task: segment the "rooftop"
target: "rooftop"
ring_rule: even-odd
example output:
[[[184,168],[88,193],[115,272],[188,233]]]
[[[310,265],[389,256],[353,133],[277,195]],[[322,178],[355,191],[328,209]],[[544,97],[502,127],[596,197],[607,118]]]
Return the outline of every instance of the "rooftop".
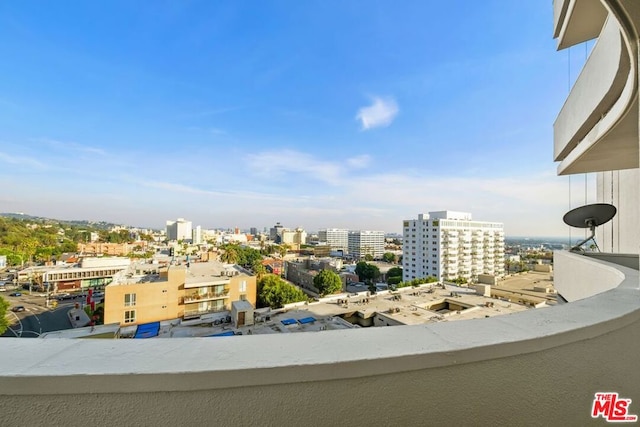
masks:
[[[346,297],[333,297],[320,303],[314,303],[298,308],[318,316],[343,316],[357,313],[360,317],[367,318],[379,313],[391,316],[398,322],[409,325],[448,321],[484,318],[510,314],[526,310],[530,307],[509,300],[510,297],[494,298],[477,295],[475,289],[444,285],[425,284],[415,288],[410,287],[402,288],[397,291],[382,291],[370,296],[365,292],[350,294]],[[438,305],[443,303],[454,305],[462,305],[462,309],[448,310]]]
[[[217,280],[230,277],[237,275],[250,275],[248,271],[234,264],[227,264],[216,261],[211,261],[205,262],[190,263],[188,267],[184,264],[186,268],[186,284],[204,281]]]
[[[180,269],[185,271],[185,287],[189,287],[206,282],[208,283],[220,281],[227,282],[230,277],[241,275],[250,276],[250,272],[237,265],[231,264],[226,264],[216,261],[202,262],[178,263],[167,267],[169,270],[174,269]],[[124,285],[149,282],[158,282],[167,280],[159,275],[159,265],[146,263],[137,263],[132,265],[126,270],[114,277],[114,281],[108,286],[119,285]]]
[[[313,317],[307,310],[294,310],[286,312],[275,312],[268,316],[257,314],[258,320],[256,324],[248,326],[236,327],[224,320],[226,313],[219,313],[215,316],[192,323],[188,321],[178,325],[167,322],[162,322],[158,337],[165,338],[214,337],[241,335],[260,335],[283,334],[302,332],[314,332],[350,329],[358,327],[338,317]],[[135,332],[132,328],[128,329],[122,328],[122,335],[126,336]]]

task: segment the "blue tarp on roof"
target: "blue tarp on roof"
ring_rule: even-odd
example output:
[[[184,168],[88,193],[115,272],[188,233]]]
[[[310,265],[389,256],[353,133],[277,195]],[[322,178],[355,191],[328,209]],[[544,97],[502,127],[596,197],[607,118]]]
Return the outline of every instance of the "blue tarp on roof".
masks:
[[[305,317],[307,318],[300,319],[299,322],[301,324],[311,323],[316,321],[317,320],[313,317]]]
[[[159,335],[160,322],[154,322],[146,324],[138,325],[134,338],[138,339],[149,338],[154,337]]]
[[[225,331],[225,332],[214,334],[207,336],[208,337],[212,337],[229,336],[233,336],[236,334],[232,331]]]
[[[291,318],[287,319],[280,320],[283,325],[289,325],[296,324],[297,322],[295,319]]]

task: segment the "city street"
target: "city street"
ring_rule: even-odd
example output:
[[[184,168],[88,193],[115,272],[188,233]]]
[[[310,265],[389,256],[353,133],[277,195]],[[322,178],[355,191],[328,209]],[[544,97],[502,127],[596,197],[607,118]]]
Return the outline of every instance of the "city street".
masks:
[[[67,315],[68,310],[73,307],[74,301],[70,300],[58,303],[56,308],[46,308],[46,299],[43,294],[35,293],[28,295],[26,290],[21,297],[16,297],[8,296],[12,291],[1,294],[3,298],[11,304],[7,313],[10,323],[10,328],[2,335],[5,337],[22,337],[29,338],[38,337],[41,333],[66,329],[70,329],[71,325]],[[10,310],[16,306],[21,306],[25,307],[25,311],[19,312],[14,312]]]

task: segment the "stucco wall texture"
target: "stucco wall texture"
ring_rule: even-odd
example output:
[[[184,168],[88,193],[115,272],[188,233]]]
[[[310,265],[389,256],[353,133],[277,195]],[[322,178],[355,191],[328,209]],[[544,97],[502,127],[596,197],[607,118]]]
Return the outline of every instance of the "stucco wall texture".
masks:
[[[595,392],[613,391],[633,400],[629,410],[633,414],[640,414],[640,321],[592,339],[584,340],[538,352],[453,366],[350,379],[191,391],[130,393],[107,394],[95,393],[81,395],[69,393],[73,388],[59,389],[59,395],[0,395],[1,426],[78,425],[157,426],[161,425],[204,426],[208,425],[251,426],[299,425],[316,426],[369,425],[374,426],[399,425],[446,425],[571,426],[604,425],[604,419],[591,419],[591,407]],[[91,381],[98,391],[104,382],[118,382],[118,376],[77,377],[80,382]],[[159,375],[152,379],[164,385],[171,380],[171,375]]]

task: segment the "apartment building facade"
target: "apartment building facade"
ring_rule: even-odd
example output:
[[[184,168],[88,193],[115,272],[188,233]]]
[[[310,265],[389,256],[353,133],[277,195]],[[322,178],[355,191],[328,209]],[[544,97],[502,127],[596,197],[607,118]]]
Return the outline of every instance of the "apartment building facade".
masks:
[[[350,231],[348,233],[348,252],[351,257],[355,259],[362,259],[369,255],[370,255],[375,259],[381,259],[384,253],[385,240],[383,231],[360,230]]]
[[[256,277],[239,267],[212,261],[211,262],[176,265],[171,265],[163,269],[157,274],[136,274],[132,269],[122,273],[109,285],[105,289],[105,323],[119,323],[124,326],[181,318],[190,319],[217,312],[230,311],[233,301],[244,300],[256,306]]]
[[[332,228],[329,228],[318,231],[318,240],[321,242],[326,242],[330,249],[336,251],[342,251],[347,254],[349,246],[349,230],[345,229]]]
[[[478,274],[490,274],[500,277],[504,275],[504,232],[502,223],[473,221],[471,213],[447,211],[439,211],[426,214],[419,214],[417,219],[403,220],[403,281],[431,276],[441,280],[453,280],[461,278],[471,281],[477,279]]]

